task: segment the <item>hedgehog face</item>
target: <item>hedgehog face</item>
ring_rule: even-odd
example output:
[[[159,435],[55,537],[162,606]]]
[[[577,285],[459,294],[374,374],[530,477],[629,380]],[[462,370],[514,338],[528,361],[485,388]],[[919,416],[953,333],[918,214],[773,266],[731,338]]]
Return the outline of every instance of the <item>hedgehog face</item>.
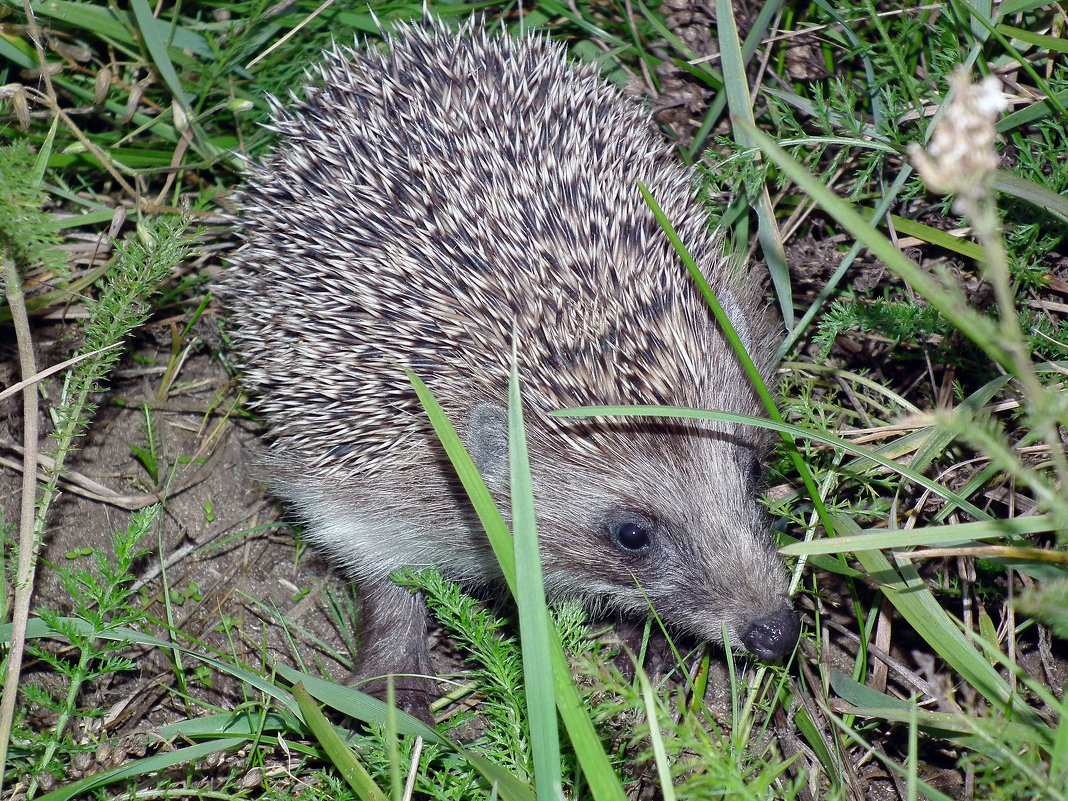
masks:
[[[546,585],[554,594],[585,597],[631,615],[647,615],[650,604],[669,625],[719,643],[725,630],[732,644],[768,660],[792,651],[798,635],[798,621],[789,607],[784,569],[769,536],[767,519],[756,500],[755,456],[744,432],[686,431],[677,426],[646,426],[642,428],[620,428],[598,436],[599,458],[581,452],[560,471],[561,447],[555,448],[552,471],[537,468],[537,455],[532,447],[535,488]]]

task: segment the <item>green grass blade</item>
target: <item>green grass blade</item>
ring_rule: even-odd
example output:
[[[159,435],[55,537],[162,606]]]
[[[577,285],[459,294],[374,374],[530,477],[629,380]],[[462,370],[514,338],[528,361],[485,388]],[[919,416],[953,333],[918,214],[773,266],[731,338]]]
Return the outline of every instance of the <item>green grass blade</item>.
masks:
[[[557,801],[563,798],[561,761],[551,657],[550,620],[546,604],[534,510],[534,501],[518,377],[514,341],[509,381],[509,440],[512,510],[516,571],[516,600],[519,616],[524,682],[538,801]]]
[[[1060,706],[1060,716],[1058,725],[1055,735],[1054,746],[1051,758],[1051,765],[1050,774],[1053,781],[1057,781],[1058,777],[1068,787],[1068,708],[1063,701]]]
[[[647,674],[639,665],[635,673],[640,686],[642,700],[649,729],[649,736],[652,747],[659,784],[663,801],[675,801],[676,798],[670,765],[658,719],[656,698]]]
[[[201,740],[205,738],[234,737],[244,737],[250,740],[267,732],[274,734],[293,734],[301,731],[301,719],[288,713],[271,712],[244,707],[236,710],[200,716],[160,726],[158,730],[161,736],[168,739],[175,738]]]
[[[859,531],[852,535],[792,544],[780,549],[783,554],[797,556],[801,555],[828,554],[922,546],[927,547],[958,545],[987,539],[1025,536],[1058,531],[1057,521],[1051,516],[1045,516],[1004,519],[995,519],[951,525],[935,526],[905,530],[872,529]]]
[[[917,705],[911,704],[908,714],[908,742],[906,768],[907,801],[917,801],[919,759],[918,746],[918,734]]]
[[[804,707],[799,705],[796,710],[793,721],[820,763],[831,777],[842,773],[842,766],[839,762],[831,753],[820,729],[814,722]]]
[[[390,785],[390,798],[394,801],[402,801],[404,787],[400,763],[399,738],[397,724],[397,717],[400,710],[397,709],[395,688],[392,675],[388,680],[387,687],[387,708],[385,734],[387,749],[387,758],[389,763]]]
[[[169,55],[169,26],[159,24],[146,0],[131,0],[131,6],[146,49],[161,77],[175,98],[181,105],[187,115],[191,107],[180,80]]]
[[[998,24],[994,27],[999,33],[1030,45],[1068,55],[1068,41],[1062,38],[1036,33],[1004,24]]]
[[[53,149],[54,140],[59,124],[59,116],[53,118],[52,122],[42,144],[38,147],[38,151],[33,170],[34,176],[33,183],[39,187],[43,184],[45,174]]]
[[[732,117],[747,120],[754,128],[753,104],[735,22],[732,3],[728,0],[716,0],[717,28],[727,102]],[[769,193],[765,184],[755,208],[758,218],[758,236],[783,318],[788,329],[794,325],[794,316],[793,296],[782,237],[776,221]],[[744,147],[750,146],[750,140],[744,127],[735,129],[735,139]]]
[[[1007,2],[1000,4],[997,10],[996,18],[1002,18],[1015,15],[1048,6],[1047,0],[1008,0]]]
[[[359,720],[382,726],[386,726],[388,705],[383,701],[366,694],[354,688],[338,685],[330,681],[303,673],[280,663],[274,665],[274,669],[283,679],[295,685],[300,683],[308,693],[318,701],[342,713]],[[420,720],[399,710],[396,719],[396,729],[402,734],[421,737],[428,742],[444,745],[448,742],[435,731]]]
[[[474,463],[466,451],[455,429],[423,381],[411,371],[406,372],[463,487],[478,517],[486,532],[510,592],[515,596],[516,592],[515,561],[512,538],[507,526]]]
[[[499,797],[505,801],[535,801],[535,795],[533,791],[508,771],[485,757],[454,744],[456,752],[480,773],[494,789],[494,795]]]
[[[557,633],[550,631],[552,668],[557,708],[595,801],[626,801],[626,796],[595,730],[572,678],[569,666]],[[513,598],[516,594],[515,561],[511,536],[484,483],[451,424],[427,387],[414,373],[408,370],[408,375],[460,480],[468,494],[479,518],[486,530]]]
[[[771,26],[782,5],[782,0],[773,0],[762,4],[760,10],[749,31],[742,46],[742,57],[745,64],[750,62],[757,49],[770,33]],[[692,144],[683,150],[683,160],[688,164],[693,163],[703,149],[708,136],[714,125],[720,118],[727,101],[726,92],[719,92],[707,109],[701,125],[694,137]],[[685,61],[680,64],[683,68],[690,67]],[[724,217],[724,225],[730,225],[729,221]],[[715,83],[713,88],[719,88],[720,84]],[[741,238],[743,244],[749,237]],[[706,72],[696,76],[703,78]]]
[[[6,37],[0,36],[0,58],[4,58],[20,68],[25,70],[34,68],[36,64],[35,57],[19,48],[16,43],[9,41]]]
[[[247,740],[243,738],[224,738],[164,752],[130,762],[116,768],[98,773],[79,781],[68,784],[44,795],[36,797],[36,801],[65,801],[118,781],[144,776],[162,771],[175,766],[194,762],[214,753],[235,749],[245,744]]]
[[[998,191],[1025,201],[1040,209],[1058,217],[1063,222],[1068,223],[1068,198],[1034,182],[1006,172],[999,169],[995,174],[993,188]],[[1068,104],[1068,92],[1063,100]]]
[[[1000,134],[1024,126],[1049,115],[1053,112],[1056,105],[1063,106],[1068,103],[1068,89],[1054,94],[1049,99],[1036,102],[1024,107],[1017,111],[1006,115],[996,123],[995,128]]]
[[[697,54],[674,32],[666,26],[661,16],[651,11],[646,4],[639,0],[635,0],[636,5],[652,29],[659,36],[677,53],[681,54],[682,58],[671,58],[671,63],[688,72],[713,88],[718,88],[723,85],[723,77],[709,64],[701,62],[692,65],[688,61],[697,59]]]
[[[576,13],[567,3],[556,0],[544,0],[540,5],[542,9],[553,17],[561,17],[567,19],[579,29],[583,31],[593,39],[602,41],[612,47],[626,48],[630,45],[627,41],[616,36],[604,28],[593,23],[580,13]],[[449,8],[443,5],[439,8]]]
[[[891,214],[889,217],[898,235],[915,237],[923,241],[961,255],[976,261],[983,260],[984,252],[981,246],[977,243],[945,231],[937,229],[919,222]],[[867,214],[873,213],[871,208],[858,206],[858,209]],[[881,215],[878,219],[885,222],[886,217]]]
[[[331,762],[336,768],[361,801],[387,801],[387,797],[377,785],[349,747],[343,742],[301,683],[298,682],[293,688],[293,692],[302,713],[305,723],[323,748]]]

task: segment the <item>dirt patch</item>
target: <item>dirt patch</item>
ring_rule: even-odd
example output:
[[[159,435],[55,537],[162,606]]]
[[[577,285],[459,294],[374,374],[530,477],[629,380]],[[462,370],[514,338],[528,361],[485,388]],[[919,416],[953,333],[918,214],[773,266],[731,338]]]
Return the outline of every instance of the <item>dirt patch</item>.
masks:
[[[156,393],[170,350],[152,344],[153,333],[168,337],[169,328],[149,325],[139,337],[131,358],[124,359],[79,450],[67,462],[72,473],[51,510],[39,571],[33,608],[67,612],[72,602],[55,568],[89,565],[88,551],[109,553],[113,533],[130,525],[130,509],[166,499],[156,532],[141,543],[150,552],[136,564],[142,596],[151,614],[164,622],[169,616],[163,601],[165,585],[170,591],[173,630],[253,666],[279,660],[296,666],[293,642],[302,650],[302,659],[321,664],[328,675],[342,682],[347,676],[350,657],[344,635],[332,622],[323,588],[341,591],[344,584],[316,555],[299,548],[277,504],[262,492],[253,473],[256,424],[228,414],[236,395],[232,382],[216,353],[204,347],[187,358],[166,401],[156,402]],[[107,718],[111,737],[187,716],[187,710],[167,710],[173,700],[165,688],[174,681],[174,669],[158,651],[138,663],[138,672],[116,674],[95,700],[111,710]],[[6,467],[0,477],[0,504],[6,521],[17,520],[20,474]],[[154,487],[148,471],[131,450],[131,446],[147,447],[145,404],[149,405],[161,486]],[[216,684],[192,689],[200,700],[224,706],[240,703],[239,688]],[[37,335],[48,340],[49,329],[38,326]],[[87,493],[74,484],[100,485]],[[278,623],[281,618],[292,626],[287,633]],[[59,385],[48,386],[53,398]],[[201,325],[216,325],[210,317]]]

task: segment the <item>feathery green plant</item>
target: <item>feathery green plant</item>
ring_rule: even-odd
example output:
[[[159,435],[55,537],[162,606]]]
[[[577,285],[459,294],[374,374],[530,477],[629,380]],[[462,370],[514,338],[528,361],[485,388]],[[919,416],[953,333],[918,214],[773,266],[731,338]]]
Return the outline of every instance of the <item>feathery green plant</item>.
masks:
[[[56,722],[49,731],[37,731],[24,726],[16,736],[18,749],[28,763],[27,797],[34,797],[42,773],[52,772],[58,780],[63,777],[66,760],[81,749],[73,743],[68,728],[73,716],[102,717],[105,709],[80,709],[78,702],[80,692],[87,683],[116,672],[136,669],[133,660],[119,654],[125,644],[101,636],[118,628],[138,625],[146,617],[131,586],[135,579],[132,570],[137,559],[148,552],[140,543],[152,529],[162,507],[158,504],[136,512],[127,528],[115,534],[112,540],[112,556],[96,552],[91,567],[61,567],[56,570],[72,604],[70,619],[46,607],[36,610],[39,618],[58,633],[77,654],[72,660],[67,652],[45,647],[39,642],[29,644],[27,653],[51,668],[65,685],[54,689],[39,684],[25,684],[22,689],[31,706],[22,713],[40,715],[40,710],[31,709],[34,705],[53,712]]]

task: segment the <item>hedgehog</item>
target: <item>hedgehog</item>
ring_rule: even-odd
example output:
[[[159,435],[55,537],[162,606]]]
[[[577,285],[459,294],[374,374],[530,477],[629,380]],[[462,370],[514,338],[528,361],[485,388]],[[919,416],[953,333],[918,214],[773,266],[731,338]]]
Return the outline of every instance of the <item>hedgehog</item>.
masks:
[[[788,599],[785,573],[757,498],[765,436],[752,426],[634,417],[563,419],[552,411],[594,405],[671,405],[760,415],[762,406],[732,348],[638,189],[649,187],[714,290],[744,344],[768,373],[775,331],[761,307],[759,282],[741,277],[720,249],[695,192],[695,175],[678,163],[647,109],[543,35],[496,36],[475,20],[454,31],[436,19],[395,26],[382,48],[334,46],[287,105],[272,98],[272,129],[280,140],[263,162],[250,166],[237,202],[240,246],[220,281],[244,383],[269,432],[262,460],[269,486],[304,524],[306,538],[346,570],[361,598],[361,676],[395,674],[398,705],[428,720],[433,689],[424,602],[389,578],[398,570],[432,565],[448,578],[476,588],[497,585],[501,570],[406,374],[407,367],[425,381],[459,433],[487,486],[507,516],[509,480],[507,398],[513,334],[516,339],[545,586],[551,598],[576,598],[621,620],[639,620],[653,609],[673,630],[739,648],[768,661],[792,651],[800,629]]]

